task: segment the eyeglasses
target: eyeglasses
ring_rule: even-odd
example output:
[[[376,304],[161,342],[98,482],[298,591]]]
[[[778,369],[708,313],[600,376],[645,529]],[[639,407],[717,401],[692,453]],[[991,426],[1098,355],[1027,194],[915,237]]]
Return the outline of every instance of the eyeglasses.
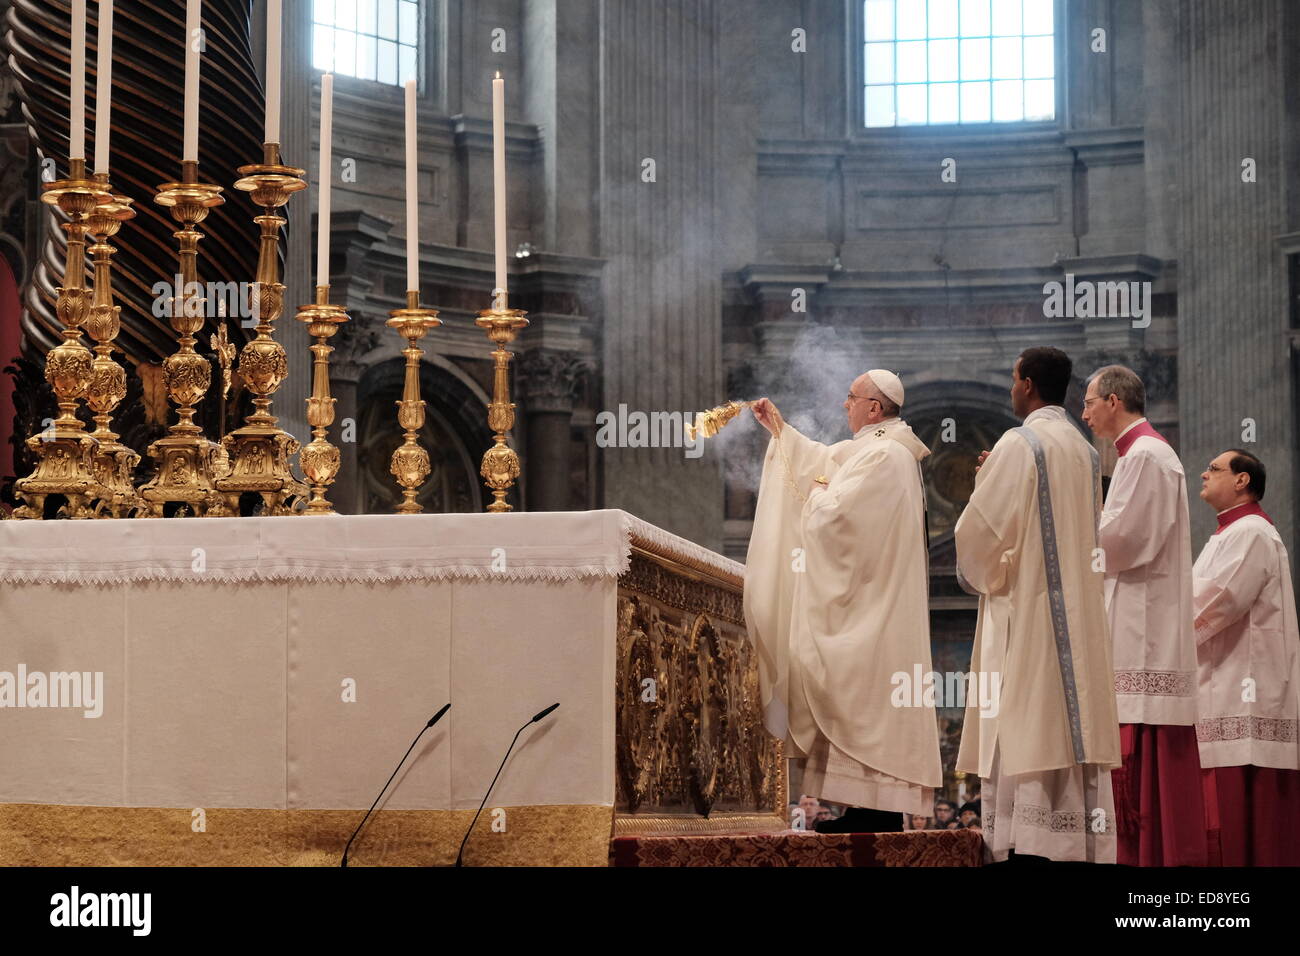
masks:
[[[877,399],[866,396],[857,395],[850,391],[846,397],[846,401],[862,400],[879,401]]]
[[[1207,471],[1214,473],[1224,472],[1230,470],[1227,468],[1212,463],[1207,467]]]

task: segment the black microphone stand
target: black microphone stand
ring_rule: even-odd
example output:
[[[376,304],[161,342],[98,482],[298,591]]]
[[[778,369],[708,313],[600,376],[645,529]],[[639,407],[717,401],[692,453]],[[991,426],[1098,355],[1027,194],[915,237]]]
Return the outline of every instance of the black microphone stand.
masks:
[[[340,864],[340,868],[348,868],[348,855],[351,845],[405,761],[426,730],[434,726],[449,709],[452,704],[448,703],[431,718],[417,735],[375,800],[347,842]]]

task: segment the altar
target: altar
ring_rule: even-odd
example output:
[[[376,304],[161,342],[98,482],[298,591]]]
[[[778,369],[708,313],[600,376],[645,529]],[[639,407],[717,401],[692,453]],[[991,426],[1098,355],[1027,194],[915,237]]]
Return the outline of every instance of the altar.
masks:
[[[451,711],[423,736],[350,852],[354,865],[448,865],[516,730],[553,702],[560,708],[523,731],[465,850],[466,864],[606,865],[613,835],[783,828],[785,780],[780,744],[761,728],[756,671],[740,614],[744,567],[620,510],[565,513],[386,515],[0,523],[0,865],[337,865],[346,840],[422,725],[447,701]]]

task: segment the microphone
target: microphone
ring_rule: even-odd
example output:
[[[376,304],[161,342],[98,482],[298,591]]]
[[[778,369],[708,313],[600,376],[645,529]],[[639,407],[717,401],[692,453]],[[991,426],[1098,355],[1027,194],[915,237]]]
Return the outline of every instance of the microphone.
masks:
[[[434,726],[450,708],[451,704],[447,704],[431,717],[418,734],[385,784],[358,826],[349,839],[341,859],[340,868],[348,868],[348,853],[353,842],[405,761],[426,730]]]
[[[540,721],[558,708],[560,704],[556,702],[535,715],[517,731],[478,809],[467,831],[462,839],[454,867],[463,867],[463,850],[500,774],[520,734],[531,724]]]

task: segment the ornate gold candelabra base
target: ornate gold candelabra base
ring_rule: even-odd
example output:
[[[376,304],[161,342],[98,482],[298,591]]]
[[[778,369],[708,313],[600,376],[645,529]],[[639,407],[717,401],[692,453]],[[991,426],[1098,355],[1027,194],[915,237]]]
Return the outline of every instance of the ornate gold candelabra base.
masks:
[[[329,286],[317,286],[315,304],[299,306],[297,319],[307,324],[308,332],[316,341],[310,348],[313,354],[313,393],[307,400],[307,419],[312,428],[313,439],[300,453],[300,464],[311,485],[311,497],[306,509],[308,515],[335,514],[334,510],[326,495],[340,468],[341,458],[339,449],[327,440],[328,426],[333,423],[335,400],[329,392],[329,356],[333,350],[327,341],[349,317],[342,306],[328,304]]]
[[[86,397],[87,404],[95,414],[96,429],[91,435],[98,442],[93,457],[94,473],[105,494],[95,503],[96,515],[121,519],[146,509],[134,487],[134,471],[140,460],[139,454],[121,443],[111,427],[112,414],[126,394],[126,373],[112,357],[113,343],[120,329],[120,308],[114,304],[110,259],[116,250],[108,241],[135,215],[130,198],[113,193],[106,173],[95,177],[111,195],[99,204],[88,218],[88,232],[96,241],[90,248],[94,263],[94,301],[82,326],[95,342],[92,378]]]
[[[12,513],[16,519],[40,519],[44,517],[48,498],[59,495],[67,501],[60,513],[72,518],[92,517],[92,504],[103,492],[94,472],[93,457],[97,444],[76,416],[77,401],[85,397],[95,370],[91,353],[82,341],[80,327],[89,313],[91,301],[84,283],[87,216],[110,195],[99,181],[86,176],[84,157],[70,160],[69,178],[45,184],[41,201],[59,207],[69,219],[62,225],[68,236],[63,285],[57,291],[56,313],[63,324],[63,341],[48,352],[44,375],[55,391],[60,414],[47,429],[27,439],[26,445],[39,460],[32,474],[15,483],[15,493],[24,503]]]
[[[206,393],[211,383],[211,364],[194,350],[195,335],[205,324],[205,299],[197,292],[197,242],[203,235],[194,227],[205,219],[210,209],[224,202],[220,186],[197,182],[197,161],[184,161],[182,181],[162,184],[154,202],[169,208],[172,216],[182,227],[175,235],[179,242],[179,273],[182,281],[178,297],[173,297],[170,322],[178,337],[178,351],[164,360],[164,380],[170,401],[177,407],[178,421],[169,428],[169,435],[152,443],[147,452],[157,465],[157,475],[138,490],[152,517],[163,517],[168,504],[174,505],[177,514],[201,515],[225,513],[224,502],[214,483],[223,473],[219,445],[207,439],[194,421],[195,405]]]
[[[294,513],[308,494],[307,486],[292,474],[290,459],[301,447],[297,439],[280,429],[270,412],[271,396],[287,376],[287,358],[284,348],[273,339],[273,323],[282,315],[284,286],[279,281],[278,245],[280,230],[287,220],[277,214],[293,193],[305,188],[304,170],[280,164],[279,143],[264,144],[264,163],[240,167],[236,188],[251,193],[252,200],[265,211],[253,220],[261,227],[257,274],[249,309],[258,320],[256,337],[246,344],[239,357],[239,372],[244,383],[253,395],[254,411],[246,418],[246,424],[223,438],[223,445],[232,465],[229,474],[216,480],[215,485],[225,498],[225,512],[238,514],[241,495],[252,492],[261,495],[265,514],[280,515]]]
[[[391,458],[390,471],[402,488],[403,500],[396,508],[398,514],[417,514],[423,510],[416,500],[417,492],[432,471],[427,451],[418,442],[418,434],[425,421],[425,403],[420,397],[419,362],[423,352],[416,344],[430,329],[441,325],[436,310],[419,308],[419,291],[407,291],[407,308],[392,311],[386,324],[407,339],[408,346],[403,351],[406,361],[403,398],[397,402],[399,423],[404,430],[403,444],[396,449]]]
[[[513,427],[515,406],[509,399],[509,364],[513,354],[505,349],[529,323],[523,310],[508,309],[504,291],[495,290],[493,308],[480,312],[474,323],[486,331],[488,338],[497,346],[492,353],[494,361],[494,379],[493,398],[488,409],[488,424],[494,433],[494,444],[485,452],[479,472],[495,498],[487,507],[487,511],[495,513],[509,512],[513,507],[504,499],[521,472],[519,456],[506,442],[506,433]]]

